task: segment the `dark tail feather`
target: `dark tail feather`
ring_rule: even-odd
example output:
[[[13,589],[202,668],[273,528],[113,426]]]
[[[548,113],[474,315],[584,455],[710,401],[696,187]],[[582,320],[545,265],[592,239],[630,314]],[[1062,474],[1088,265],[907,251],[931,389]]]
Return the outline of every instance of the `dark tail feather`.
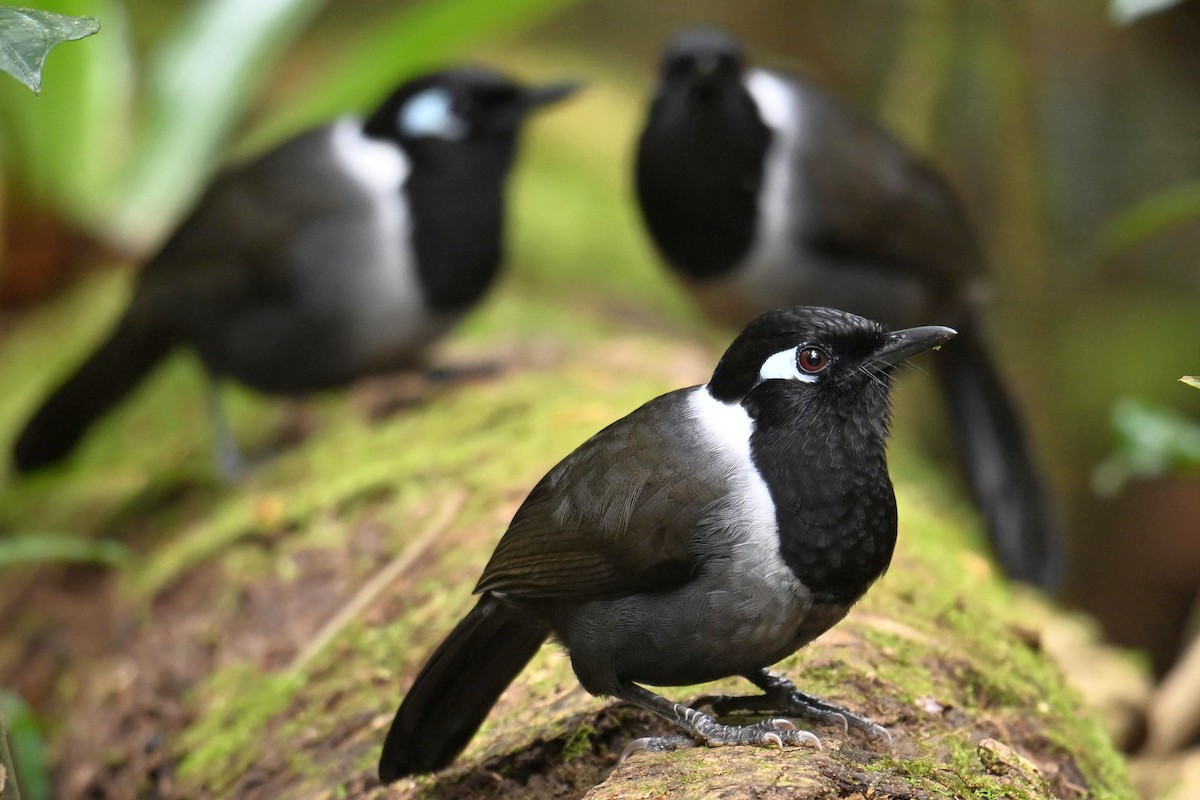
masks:
[[[933,358],[958,434],[957,438],[973,496],[982,513],[991,545],[1003,570],[1011,578],[1048,589],[1057,588],[1063,577],[1066,564],[1065,544],[1055,520],[1017,409],[995,368],[975,326],[962,325],[958,336]]]
[[[157,328],[124,318],[108,338],[69,379],[56,389],[29,420],[14,446],[13,465],[18,472],[27,473],[58,462],[72,450],[89,426],[103,415],[133,389],[149,370],[170,352],[175,344],[175,340]]]
[[[503,691],[517,676],[548,636],[548,630],[532,617],[486,594],[437,649],[419,674],[397,712],[384,744],[379,764],[379,778],[385,785],[408,775],[430,772],[446,767],[467,745]]]

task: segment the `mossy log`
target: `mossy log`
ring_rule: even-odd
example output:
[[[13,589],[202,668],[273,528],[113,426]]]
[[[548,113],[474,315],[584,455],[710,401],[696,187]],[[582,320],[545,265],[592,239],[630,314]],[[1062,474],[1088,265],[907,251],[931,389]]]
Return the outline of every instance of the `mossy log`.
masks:
[[[589,696],[577,685],[564,654],[548,644],[508,690],[464,755],[447,772],[382,788],[373,777],[378,750],[398,700],[429,652],[472,602],[470,588],[517,505],[540,475],[588,435],[658,393],[706,379],[720,347],[713,336],[576,307],[504,297],[441,356],[445,364],[492,364],[496,371],[438,385],[403,380],[368,383],[343,396],[309,401],[301,424],[283,425],[278,404],[239,394],[234,421],[244,439],[272,442],[283,428],[299,439],[235,487],[210,480],[200,381],[193,364],[179,358],[100,429],[69,468],[10,488],[0,506],[0,529],[18,533],[36,518],[41,528],[121,540],[130,554],[119,568],[28,571],[0,585],[0,616],[15,633],[0,649],[3,682],[32,698],[47,720],[56,783],[63,797],[309,797],[868,798],[1123,798],[1132,795],[1125,769],[1096,720],[1039,647],[1037,627],[1052,612],[1037,599],[1006,587],[971,546],[972,515],[931,480],[935,472],[905,452],[893,457],[902,531],[893,567],[841,625],[778,667],[804,689],[888,726],[896,742],[890,751],[839,730],[818,729],[823,749],[699,748],[664,754],[638,753],[616,764],[627,742],[665,726],[642,712]],[[718,685],[663,689],[673,700],[750,687],[731,680]]]

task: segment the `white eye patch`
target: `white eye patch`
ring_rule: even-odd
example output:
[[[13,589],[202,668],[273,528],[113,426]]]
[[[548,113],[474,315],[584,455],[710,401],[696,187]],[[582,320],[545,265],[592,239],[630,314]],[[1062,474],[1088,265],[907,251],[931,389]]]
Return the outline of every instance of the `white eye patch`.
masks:
[[[798,352],[798,347],[794,347],[787,350],[775,353],[764,361],[760,370],[760,380],[778,379],[791,380],[797,380],[808,383],[815,383],[818,379],[818,375],[802,373],[798,370],[796,363]]]
[[[452,141],[460,141],[468,135],[468,124],[453,112],[453,95],[445,88],[435,87],[423,91],[409,99],[400,109],[397,121],[400,130],[409,137],[430,136]]]

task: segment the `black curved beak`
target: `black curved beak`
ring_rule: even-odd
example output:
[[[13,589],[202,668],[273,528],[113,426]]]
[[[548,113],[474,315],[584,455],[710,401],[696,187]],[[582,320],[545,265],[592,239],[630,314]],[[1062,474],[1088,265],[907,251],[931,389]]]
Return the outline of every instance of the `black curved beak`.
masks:
[[[891,332],[887,335],[884,342],[868,360],[868,366],[884,368],[894,366],[912,357],[928,350],[937,348],[958,334],[956,330],[945,326],[923,326]]]
[[[522,91],[519,102],[519,107],[524,114],[544,106],[559,102],[583,88],[585,84],[581,82],[563,82],[563,83],[529,87]]]

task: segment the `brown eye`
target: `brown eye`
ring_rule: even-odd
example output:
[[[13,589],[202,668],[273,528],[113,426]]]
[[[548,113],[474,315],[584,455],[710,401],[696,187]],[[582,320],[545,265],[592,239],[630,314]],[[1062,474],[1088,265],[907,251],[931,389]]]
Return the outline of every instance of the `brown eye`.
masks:
[[[799,349],[797,353],[797,365],[801,371],[810,374],[818,373],[827,368],[830,360],[828,354],[822,349],[815,347],[805,347]]]

